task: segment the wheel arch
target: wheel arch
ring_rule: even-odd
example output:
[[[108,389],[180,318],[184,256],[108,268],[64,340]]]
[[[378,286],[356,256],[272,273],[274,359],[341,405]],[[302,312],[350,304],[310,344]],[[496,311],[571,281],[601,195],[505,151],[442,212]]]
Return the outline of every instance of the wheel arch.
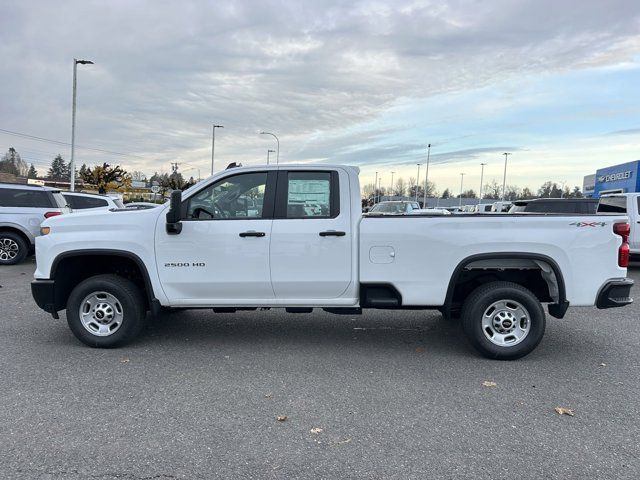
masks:
[[[55,257],[51,266],[50,279],[55,281],[55,298],[56,308],[60,310],[65,308],[67,299],[72,289],[83,280],[92,276],[107,273],[113,273],[134,281],[141,290],[143,296],[147,302],[147,307],[153,307],[157,302],[147,267],[140,257],[132,252],[114,249],[83,249],[64,252]],[[73,267],[80,267],[74,274],[70,273]]]
[[[30,236],[29,232],[19,226],[14,224],[0,223],[0,232],[10,232],[15,233],[19,235],[24,239],[27,244],[27,247],[30,248],[33,246],[33,240],[32,236]]]
[[[449,281],[443,309],[449,314],[455,305],[456,295],[461,294],[459,290],[466,272],[469,266],[477,265],[476,270],[481,270],[487,278],[499,272],[498,276],[502,279],[512,281],[527,288],[531,287],[512,277],[514,272],[524,269],[523,265],[508,265],[508,261],[527,261],[537,263],[539,271],[543,272],[540,276],[546,285],[548,295],[552,301],[548,308],[551,315],[558,318],[563,318],[569,304],[566,298],[566,290],[564,278],[560,267],[556,261],[547,255],[535,253],[521,252],[496,252],[498,253],[479,254],[468,256],[458,263]],[[548,273],[545,274],[544,266],[548,266]],[[481,284],[491,280],[480,280]],[[539,300],[545,301],[538,293]],[[528,270],[536,270],[535,266]],[[478,274],[479,279],[483,277]]]

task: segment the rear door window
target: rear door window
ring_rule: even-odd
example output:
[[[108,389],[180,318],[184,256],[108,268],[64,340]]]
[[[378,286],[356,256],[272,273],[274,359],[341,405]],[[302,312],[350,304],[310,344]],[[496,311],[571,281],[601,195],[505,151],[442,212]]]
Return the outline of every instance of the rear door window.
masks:
[[[332,205],[331,172],[288,172],[287,197],[287,211],[286,218],[327,218],[331,217]]]
[[[597,213],[616,213],[625,214],[627,213],[626,202],[626,197],[622,196],[613,196],[609,197],[601,197],[598,206]]]
[[[42,208],[52,208],[52,201],[49,195],[46,191],[0,188],[0,207]]]

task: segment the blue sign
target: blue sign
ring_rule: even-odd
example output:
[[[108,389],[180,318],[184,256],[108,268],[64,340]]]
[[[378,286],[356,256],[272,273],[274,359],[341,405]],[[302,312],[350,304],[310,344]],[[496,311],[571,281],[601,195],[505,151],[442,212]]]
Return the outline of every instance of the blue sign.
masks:
[[[638,174],[639,172],[640,160],[635,161],[597,170],[595,181],[594,197],[598,197],[602,194],[607,193],[617,193],[640,192],[640,187]]]

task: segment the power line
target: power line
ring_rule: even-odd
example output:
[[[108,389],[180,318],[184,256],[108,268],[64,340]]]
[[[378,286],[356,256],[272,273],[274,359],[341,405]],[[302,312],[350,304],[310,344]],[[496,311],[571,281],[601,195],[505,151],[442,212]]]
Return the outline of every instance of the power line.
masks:
[[[24,133],[11,131],[10,130],[0,129],[0,132],[10,135],[33,140],[43,142],[49,143],[61,146],[70,146],[71,144],[67,142],[58,141]],[[104,153],[121,156],[128,157],[134,157],[143,159],[144,157],[138,155],[126,153],[119,152],[91,147],[76,145],[76,148]]]

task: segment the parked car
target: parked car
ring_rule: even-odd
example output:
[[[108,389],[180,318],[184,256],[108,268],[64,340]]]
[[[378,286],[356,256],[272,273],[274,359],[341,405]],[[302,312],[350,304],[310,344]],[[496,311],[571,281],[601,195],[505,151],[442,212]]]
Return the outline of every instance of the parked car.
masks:
[[[640,193],[622,193],[618,194],[607,194],[600,197],[597,209],[597,214],[623,214],[628,216],[630,221],[630,230],[629,241],[630,253],[636,260],[640,255]]]
[[[487,213],[492,211],[493,204],[491,203],[481,203],[476,205],[475,204],[473,212],[478,213]]]
[[[554,213],[595,214],[597,209],[598,199],[584,198],[568,198],[564,199],[558,198],[538,198],[540,199],[522,200],[514,201],[512,206],[509,210],[509,213]]]
[[[494,203],[493,202],[491,211],[493,212],[500,213],[505,213],[509,211],[512,205],[512,201],[499,201]]]
[[[423,215],[452,215],[452,213],[446,209],[444,208],[427,208],[425,209],[416,209],[411,212],[411,214],[416,215],[422,214]]]
[[[493,215],[428,216],[400,214],[362,216],[358,170],[349,166],[309,165],[249,166],[222,171],[184,192],[172,191],[170,203],[148,210],[116,210],[50,218],[44,222],[47,234],[36,239],[37,265],[31,290],[37,305],[54,316],[66,308],[67,323],[79,341],[94,347],[114,347],[129,341],[140,332],[148,309],[154,316],[169,308],[210,308],[218,312],[263,308],[285,308],[292,313],[310,313],[315,306],[335,314],[357,315],[364,308],[399,309],[438,309],[447,317],[460,317],[468,341],[482,354],[493,359],[517,359],[534,350],[544,335],[546,319],[542,304],[548,304],[548,314],[561,319],[570,306],[620,307],[631,303],[630,293],[634,281],[627,279],[629,218],[620,214],[594,215],[521,216]],[[306,211],[290,213],[288,207],[312,196],[326,208],[327,214]],[[253,216],[236,199],[250,192],[260,192],[261,213]]]
[[[29,253],[33,251],[35,239],[40,233],[41,222],[48,218],[70,211],[64,198],[59,190],[46,187],[29,185],[0,183],[0,265],[10,265],[19,263],[25,259]]]
[[[413,210],[420,209],[420,206],[418,202],[408,201],[384,201],[378,203],[371,208],[368,213],[371,214],[410,214]]]
[[[72,210],[107,210],[115,208],[124,208],[124,205],[120,199],[105,195],[96,194],[81,192],[62,192],[63,196]]]

